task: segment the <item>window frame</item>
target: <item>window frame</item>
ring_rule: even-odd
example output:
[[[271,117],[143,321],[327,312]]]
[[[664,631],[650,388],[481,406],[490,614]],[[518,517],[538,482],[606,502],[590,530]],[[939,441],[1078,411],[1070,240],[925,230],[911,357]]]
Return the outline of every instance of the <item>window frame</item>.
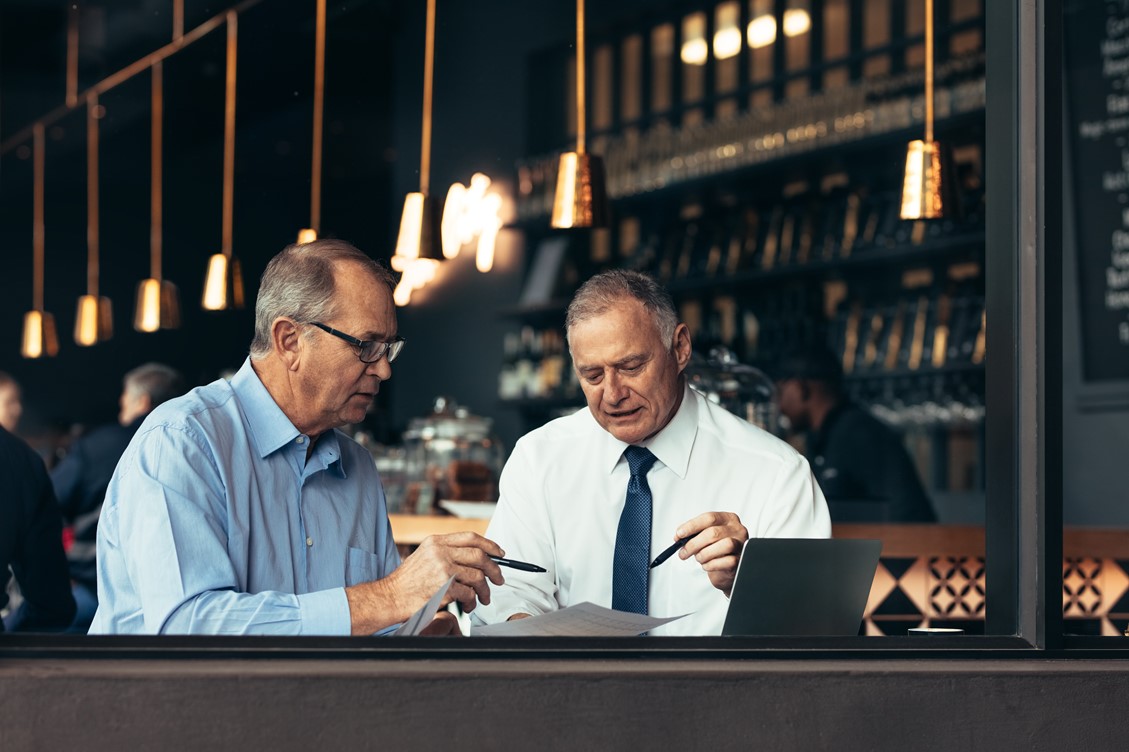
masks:
[[[986,635],[953,637],[731,638],[496,638],[489,641],[418,638],[134,637],[7,634],[0,638],[0,657],[42,658],[215,659],[334,658],[353,659],[590,658],[721,659],[774,657],[824,659],[1001,657],[1005,658],[1129,656],[1112,638],[1064,639],[1062,613],[1062,171],[1062,0],[1034,0],[1022,3],[986,3],[984,9],[988,98],[986,109],[986,203],[993,209],[987,218],[986,244],[987,326],[992,355],[986,366],[987,447],[986,565],[988,569]]]

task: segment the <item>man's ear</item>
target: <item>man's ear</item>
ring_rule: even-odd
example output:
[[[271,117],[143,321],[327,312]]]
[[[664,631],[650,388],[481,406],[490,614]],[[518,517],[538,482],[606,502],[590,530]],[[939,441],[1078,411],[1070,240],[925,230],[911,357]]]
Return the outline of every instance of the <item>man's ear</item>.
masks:
[[[289,370],[296,370],[304,350],[302,343],[301,332],[298,324],[288,317],[279,317],[271,324],[271,338],[273,352]]]
[[[685,323],[679,323],[674,332],[672,350],[677,362],[679,373],[688,365],[692,350],[691,339],[688,327]]]

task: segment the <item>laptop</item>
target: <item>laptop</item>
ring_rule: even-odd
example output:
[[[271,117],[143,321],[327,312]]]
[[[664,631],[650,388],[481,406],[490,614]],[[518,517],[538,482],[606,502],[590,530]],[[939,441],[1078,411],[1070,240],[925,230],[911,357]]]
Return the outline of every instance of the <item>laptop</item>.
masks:
[[[750,539],[744,545],[721,635],[768,636],[858,635],[882,546],[881,540],[851,539]]]

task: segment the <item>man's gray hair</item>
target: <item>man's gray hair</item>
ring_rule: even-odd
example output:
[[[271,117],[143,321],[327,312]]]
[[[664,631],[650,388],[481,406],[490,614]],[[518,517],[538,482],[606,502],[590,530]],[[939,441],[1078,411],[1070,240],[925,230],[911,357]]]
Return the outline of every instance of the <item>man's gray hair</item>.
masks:
[[[366,268],[375,279],[392,288],[396,285],[391,273],[376,261],[346,241],[334,239],[323,239],[301,244],[289,245],[269,262],[262,276],[255,306],[255,333],[250,349],[250,356],[254,361],[268,356],[272,351],[271,328],[274,321],[280,317],[288,317],[300,323],[333,319],[336,312],[334,269],[336,264],[347,261],[355,262]]]
[[[663,342],[673,345],[673,336],[679,320],[672,298],[668,291],[650,276],[641,272],[617,269],[600,273],[587,280],[576,293],[567,310],[565,326],[567,339],[570,335],[573,327],[581,322],[602,314],[627,298],[637,300],[650,312]]]
[[[158,363],[146,363],[128,372],[123,379],[123,386],[126,391],[135,394],[145,394],[149,396],[152,408],[168,400],[181,395],[186,391],[185,381],[179,372],[169,366]]]

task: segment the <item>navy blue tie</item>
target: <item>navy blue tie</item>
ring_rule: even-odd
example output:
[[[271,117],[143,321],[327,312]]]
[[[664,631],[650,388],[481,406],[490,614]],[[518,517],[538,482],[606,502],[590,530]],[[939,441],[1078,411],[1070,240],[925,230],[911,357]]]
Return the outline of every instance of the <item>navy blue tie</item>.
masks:
[[[614,554],[612,607],[617,610],[643,614],[648,614],[648,592],[651,539],[652,495],[645,476],[657,459],[648,449],[629,445],[624,453],[632,474],[627,489],[625,505],[619,521]]]

